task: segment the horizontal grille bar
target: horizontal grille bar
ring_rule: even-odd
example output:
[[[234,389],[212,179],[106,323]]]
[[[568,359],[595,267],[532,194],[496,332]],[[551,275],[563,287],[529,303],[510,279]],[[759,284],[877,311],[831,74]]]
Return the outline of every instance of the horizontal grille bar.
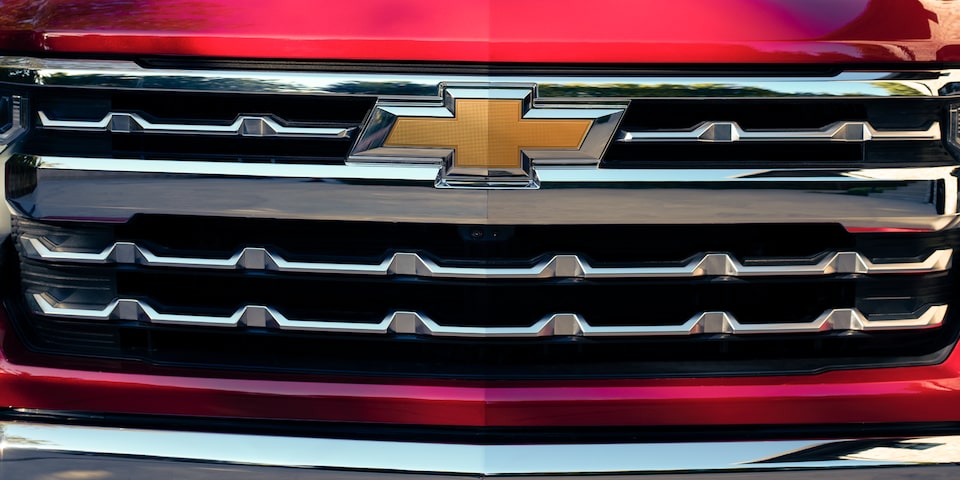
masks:
[[[37,219],[107,219],[124,222],[137,214],[162,214],[235,217],[466,224],[621,224],[838,223],[848,228],[903,228],[939,230],[951,225],[957,211],[957,179],[954,166],[906,168],[798,169],[603,169],[591,167],[538,167],[539,190],[437,189],[435,183],[440,167],[435,165],[306,165],[203,162],[32,156],[17,154],[8,161],[8,198],[21,213]]]
[[[440,325],[426,316],[415,312],[398,311],[391,313],[378,323],[366,323],[323,321],[308,321],[289,319],[271,307],[261,306],[245,306],[228,317],[161,313],[142,301],[131,299],[118,299],[101,309],[87,309],[57,306],[57,301],[49,295],[37,293],[30,296],[36,305],[37,313],[51,317],[103,321],[143,321],[156,324],[224,327],[244,326],[287,330],[338,333],[361,333],[382,334],[391,333],[462,337],[510,337],[579,336],[649,336],[717,334],[810,333],[838,330],[862,331],[911,330],[937,327],[944,321],[948,305],[933,305],[922,311],[900,316],[884,315],[882,320],[869,318],[856,309],[846,308],[828,310],[810,323],[785,323],[741,324],[728,312],[700,312],[681,325],[647,325],[593,326],[577,314],[556,314],[548,316],[528,327],[473,327]]]
[[[328,274],[379,275],[404,275],[441,278],[616,278],[661,277],[805,275],[903,273],[926,273],[946,270],[951,265],[952,249],[937,250],[926,258],[915,262],[878,262],[867,259],[857,252],[835,252],[826,254],[822,260],[814,264],[744,265],[728,254],[718,253],[707,253],[699,255],[682,266],[668,267],[595,267],[577,255],[556,255],[530,268],[478,268],[442,266],[415,253],[399,252],[377,264],[326,263],[292,262],[264,248],[248,247],[226,259],[158,256],[147,249],[130,242],[117,242],[99,252],[62,251],[50,248],[44,239],[22,235],[20,239],[26,257],[40,260],[100,264],[132,264],[166,267],[263,270]],[[776,259],[761,259],[766,263]]]
[[[837,122],[816,130],[799,129],[795,130],[744,130],[735,122],[723,122],[709,121],[688,130],[669,130],[621,131],[618,141],[623,142],[726,142],[749,141],[812,141],[861,142],[873,140],[939,140],[941,135],[939,122],[933,122],[926,130],[877,130],[868,122]]]
[[[31,85],[88,87],[92,82],[101,87],[159,90],[178,89],[196,91],[365,95],[438,97],[442,84],[449,82],[484,84],[494,82],[504,84],[537,85],[540,98],[580,98],[593,100],[597,98],[690,97],[808,97],[812,96],[839,97],[859,96],[876,97],[898,97],[935,96],[951,90],[948,85],[960,81],[958,70],[936,70],[899,72],[867,71],[849,71],[823,76],[731,76],[713,75],[613,76],[507,75],[441,74],[417,72],[408,74],[345,72],[194,70],[170,68],[144,68],[135,62],[119,60],[72,60],[14,57],[0,57],[0,81]]]
[[[189,134],[210,135],[233,135],[257,137],[282,136],[325,138],[347,138],[355,128],[327,127],[292,127],[283,125],[268,116],[239,116],[229,125],[219,125],[176,123],[153,123],[134,113],[109,113],[100,121],[51,120],[43,111],[39,111],[40,123],[45,128],[64,130],[88,130],[118,133]]]
[[[788,178],[794,182],[854,182],[862,180],[902,181],[940,179],[952,176],[956,166],[915,167],[909,168],[820,168],[804,169],[790,168],[782,169],[768,168],[654,169],[600,169],[589,166],[540,166],[537,171],[541,183],[585,184],[602,182],[625,183],[695,183],[737,181],[748,182],[764,182]],[[433,180],[440,169],[437,165],[366,164],[330,165],[280,165],[238,164],[219,162],[147,160],[25,155],[16,156],[35,164],[41,169],[119,172],[157,173],[284,178],[370,179],[416,181]]]

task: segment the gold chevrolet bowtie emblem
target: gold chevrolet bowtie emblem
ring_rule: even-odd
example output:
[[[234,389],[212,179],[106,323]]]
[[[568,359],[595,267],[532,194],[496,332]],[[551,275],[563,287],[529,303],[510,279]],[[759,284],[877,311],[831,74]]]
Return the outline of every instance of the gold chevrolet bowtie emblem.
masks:
[[[578,150],[594,120],[570,119],[522,119],[523,100],[456,99],[455,104],[456,118],[435,118],[413,117],[399,118],[383,145],[387,147],[447,147],[453,149],[452,168],[518,169],[522,167],[522,150],[540,148]]]
[[[442,187],[516,188],[537,186],[534,164],[591,164],[596,165],[615,131],[624,107],[620,105],[566,105],[554,102],[545,107],[533,106],[535,87],[505,87],[447,86],[441,93],[440,101],[425,104],[422,100],[402,100],[392,99],[378,103],[350,158],[352,162],[437,163],[441,165],[436,184]]]

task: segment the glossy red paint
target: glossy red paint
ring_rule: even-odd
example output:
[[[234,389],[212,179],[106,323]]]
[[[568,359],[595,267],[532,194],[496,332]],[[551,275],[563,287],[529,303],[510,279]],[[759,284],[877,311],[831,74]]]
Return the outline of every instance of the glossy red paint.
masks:
[[[847,371],[808,376],[569,382],[440,382],[294,377],[275,379],[239,376],[235,373],[189,370],[145,371],[143,365],[112,365],[109,371],[93,370],[81,360],[68,357],[39,357],[25,352],[12,333],[5,313],[0,312],[0,335],[4,351],[0,358],[0,400],[3,406],[36,409],[220,417],[469,426],[728,425],[955,421],[960,395],[960,353],[956,352],[940,366]]]
[[[361,0],[344,2],[229,0],[5,0],[0,9],[0,51],[137,55],[178,55],[257,58],[483,62],[670,63],[830,63],[927,61],[932,62],[960,62],[960,5],[949,0],[825,0],[593,0],[572,5],[550,0],[481,0],[452,3],[445,0]]]

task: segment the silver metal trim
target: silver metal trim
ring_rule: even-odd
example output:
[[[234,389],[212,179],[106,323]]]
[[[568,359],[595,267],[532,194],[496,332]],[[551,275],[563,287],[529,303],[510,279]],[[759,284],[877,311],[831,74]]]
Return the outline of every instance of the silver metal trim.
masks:
[[[387,441],[115,428],[6,421],[0,423],[0,441],[5,452],[0,465],[6,478],[80,478],[54,475],[72,471],[101,474],[95,478],[220,478],[227,474],[235,478],[263,480],[284,477],[295,471],[297,477],[305,480],[354,478],[348,474],[362,471],[363,478],[384,479],[402,477],[417,480],[453,478],[437,474],[468,475],[472,478],[557,475],[575,479],[575,475],[609,475],[589,478],[651,478],[655,479],[746,478],[800,479],[814,477],[823,479],[868,478],[882,480],[919,477],[940,480],[955,478],[960,471],[959,436],[893,438],[881,443],[877,438],[859,439],[579,444],[499,444],[489,445]]]
[[[279,136],[284,137],[339,138],[347,138],[354,128],[330,127],[292,127],[281,124],[269,116],[238,116],[230,125],[153,123],[134,113],[109,113],[100,121],[58,120],[51,119],[42,111],[38,111],[40,122],[44,128],[64,130],[88,130],[121,133],[188,134],[213,135],[233,135],[255,137]]]
[[[948,84],[960,81],[960,70],[848,71],[831,76],[775,77],[669,76],[557,76],[422,74],[368,74],[360,73],[218,70],[198,70],[143,68],[134,62],[119,60],[74,60],[7,56],[0,58],[0,81],[32,85],[125,88],[148,90],[173,89],[212,91],[359,95],[376,95],[384,98],[412,96],[439,98],[442,84],[449,82],[484,86],[538,84],[538,96],[545,100],[552,98],[592,100],[597,98],[622,99],[645,97],[675,97],[679,91],[685,96],[715,97],[796,96],[859,96],[882,97],[913,96],[938,96],[941,88]]]
[[[363,179],[374,180],[435,181],[440,167],[433,165],[365,164],[329,165],[257,163],[237,163],[194,161],[122,159],[74,157],[32,156],[40,169],[110,172],[152,173],[241,177],[324,179]]]
[[[952,105],[949,111],[949,123],[947,131],[947,144],[960,151],[960,105]]]
[[[815,130],[744,130],[735,122],[706,121],[689,130],[667,130],[621,131],[616,141],[625,143],[644,142],[726,142],[749,141],[811,141],[862,142],[876,140],[941,140],[941,131],[939,122],[934,122],[925,130],[877,130],[868,122],[837,122]]]
[[[934,252],[924,259],[913,262],[877,262],[869,260],[857,252],[835,252],[826,254],[818,263],[770,263],[776,259],[750,259],[756,261],[763,261],[763,265],[745,265],[730,255],[722,253],[703,253],[681,266],[661,267],[595,267],[576,255],[556,255],[531,267],[504,267],[490,268],[442,266],[415,253],[397,252],[378,264],[315,262],[292,262],[264,248],[247,247],[228,258],[210,258],[159,256],[133,242],[118,242],[98,252],[59,250],[45,238],[22,235],[20,241],[25,257],[39,260],[94,264],[132,264],[161,267],[260,270],[328,274],[373,275],[403,275],[440,278],[506,278],[527,279],[550,278],[616,278],[730,276],[736,277],[826,275],[837,274],[924,273],[943,271],[951,267],[952,249],[943,249]]]
[[[558,183],[651,183],[674,182],[696,183],[709,182],[767,182],[788,179],[793,182],[854,182],[863,180],[906,181],[915,180],[946,180],[952,177],[957,166],[890,168],[817,168],[799,169],[795,168],[777,169],[770,168],[652,169],[607,169],[590,166],[558,166],[538,167],[541,184]],[[225,177],[271,177],[317,179],[369,179],[414,181],[433,180],[439,172],[439,165],[362,164],[332,165],[233,163],[197,161],[159,160],[19,155],[42,170],[53,170],[210,175]]]
[[[281,218],[467,224],[686,224],[709,223],[838,223],[849,228],[902,228],[936,230],[953,227],[957,210],[957,179],[954,166],[905,168],[735,169],[610,169],[570,166],[538,166],[538,190],[435,189],[438,165],[341,164],[336,165],[268,164],[33,156],[15,155],[8,160],[26,173],[36,168],[36,186],[33,190],[8,199],[20,214],[39,219],[98,218],[121,222],[137,214],[181,214]]]
[[[28,109],[24,107],[28,100],[18,95],[10,95],[11,120],[11,124],[9,128],[0,134],[0,154],[2,154],[10,144],[26,130],[25,125],[29,124],[24,117],[26,116]]]
[[[827,310],[812,322],[790,323],[741,324],[730,313],[715,311],[698,313],[681,325],[648,325],[592,326],[578,314],[563,313],[550,315],[527,327],[473,327],[440,325],[422,313],[406,311],[393,312],[377,323],[362,323],[327,321],[309,321],[290,319],[271,307],[254,305],[242,307],[230,316],[217,316],[161,313],[141,300],[120,298],[101,308],[87,308],[59,305],[59,301],[49,293],[35,293],[27,296],[35,305],[36,313],[51,317],[101,321],[138,321],[156,324],[225,327],[245,326],[295,331],[309,331],[330,333],[407,334],[448,337],[513,338],[561,336],[584,336],[589,337],[612,336],[671,336],[707,334],[813,333],[837,330],[853,331],[909,330],[939,327],[945,318],[948,305],[933,305],[923,310],[904,315],[885,315],[872,319],[855,309],[845,308]]]

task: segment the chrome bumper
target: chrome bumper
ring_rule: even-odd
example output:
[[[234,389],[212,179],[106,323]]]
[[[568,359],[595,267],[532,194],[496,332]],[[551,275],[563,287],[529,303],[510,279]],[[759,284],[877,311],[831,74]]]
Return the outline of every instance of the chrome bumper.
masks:
[[[960,436],[876,439],[596,444],[482,445],[313,438],[68,426],[14,421],[0,423],[1,479],[81,478],[196,479],[335,479],[385,477],[425,478],[464,477],[600,476],[684,479],[689,478],[808,478],[815,472],[818,479],[897,479],[919,474],[924,479],[957,478],[960,472]]]

